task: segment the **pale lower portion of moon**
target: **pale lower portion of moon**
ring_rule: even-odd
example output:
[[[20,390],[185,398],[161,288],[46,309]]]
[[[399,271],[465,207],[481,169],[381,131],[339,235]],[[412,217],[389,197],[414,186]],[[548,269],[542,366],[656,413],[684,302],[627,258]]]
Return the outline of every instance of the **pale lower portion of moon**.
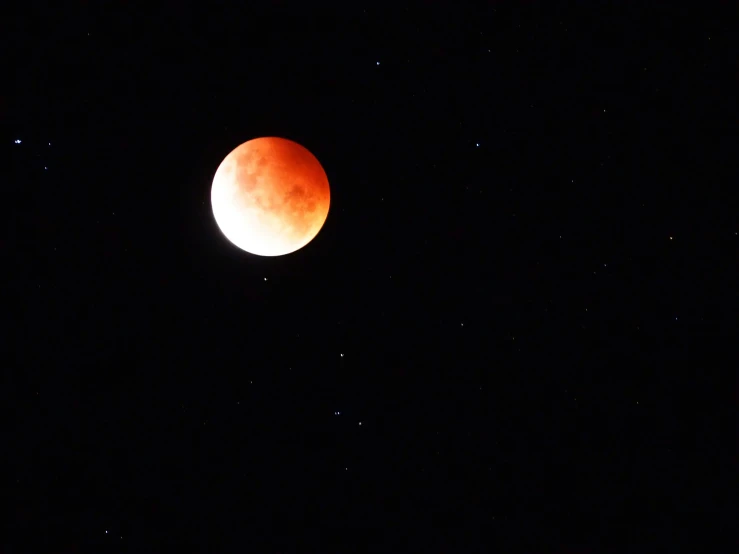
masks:
[[[228,240],[241,249],[260,256],[281,256],[301,249],[314,239],[324,224],[328,214],[329,202],[328,180],[321,166],[311,153],[298,144],[280,138],[260,138],[244,143],[228,155],[219,167],[214,178],[211,194],[213,213],[219,227]]]
[[[323,225],[323,221],[315,222],[311,228],[298,230],[284,220],[280,214],[267,211],[255,205],[238,201],[238,192],[226,186],[213,190],[212,198],[213,210],[217,224],[228,240],[241,249],[260,256],[278,256],[288,254],[300,249],[309,243],[318,233]]]

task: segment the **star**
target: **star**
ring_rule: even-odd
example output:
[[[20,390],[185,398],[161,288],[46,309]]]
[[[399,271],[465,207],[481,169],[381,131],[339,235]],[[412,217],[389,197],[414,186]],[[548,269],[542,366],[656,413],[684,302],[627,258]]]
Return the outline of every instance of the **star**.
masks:
[[[379,66],[380,64],[379,60],[378,62],[377,60],[376,65]]]
[[[19,139],[17,139],[13,142],[15,142],[15,144],[21,144],[22,141]]]

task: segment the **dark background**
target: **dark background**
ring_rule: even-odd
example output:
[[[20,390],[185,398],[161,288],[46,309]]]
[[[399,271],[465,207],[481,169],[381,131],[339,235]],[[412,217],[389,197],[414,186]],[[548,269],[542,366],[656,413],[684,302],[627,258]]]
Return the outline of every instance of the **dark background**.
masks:
[[[723,455],[735,452],[723,433],[735,423],[736,380],[721,390],[722,370],[736,366],[714,355],[733,338],[738,222],[726,199],[736,186],[736,60],[730,51],[728,13],[656,3],[592,2],[498,2],[336,7],[280,2],[226,4],[65,2],[51,7],[2,8],[3,87],[1,91],[5,345],[3,457],[10,461],[1,492],[12,515],[3,522],[2,552],[418,552],[424,551],[631,552],[672,544],[713,545],[732,525],[729,486],[715,487],[714,478],[733,474]],[[259,136],[280,136],[299,142],[315,154],[328,173],[333,198],[325,227],[306,248],[285,257],[264,259],[238,250],[220,234],[210,210],[210,183],[221,159],[240,143]]]

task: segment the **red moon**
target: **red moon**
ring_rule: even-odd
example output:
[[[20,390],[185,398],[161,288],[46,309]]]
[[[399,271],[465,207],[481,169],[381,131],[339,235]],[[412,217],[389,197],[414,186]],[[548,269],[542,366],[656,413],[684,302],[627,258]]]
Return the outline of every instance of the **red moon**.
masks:
[[[322,166],[311,152],[293,141],[276,137],[263,137],[247,141],[230,152],[221,163],[214,176],[211,192],[213,214],[220,229],[227,239],[242,250],[261,256],[280,256],[297,251],[314,239],[326,221],[330,203],[330,190],[327,176]]]

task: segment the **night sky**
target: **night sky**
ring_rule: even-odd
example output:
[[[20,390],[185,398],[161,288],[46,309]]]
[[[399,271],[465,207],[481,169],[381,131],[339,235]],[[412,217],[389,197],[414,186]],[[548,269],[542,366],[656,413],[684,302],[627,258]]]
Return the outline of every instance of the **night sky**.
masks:
[[[734,451],[721,432],[736,421],[736,380],[717,392],[728,358],[714,361],[720,346],[734,345],[738,225],[727,199],[736,185],[736,66],[727,14],[647,2],[519,2],[313,5],[271,1],[236,4],[135,3],[64,2],[53,8],[3,8],[0,103],[3,209],[4,346],[10,351],[2,370],[4,472],[0,495],[12,513],[2,521],[1,552],[529,552],[653,552],[662,545],[708,545],[734,526],[729,488],[711,486],[712,478],[736,473],[720,454]],[[260,136],[286,137],[308,148],[324,166],[331,186],[331,207],[324,228],[308,246],[285,257],[260,257],[238,250],[218,231],[209,195],[216,168],[232,148]]]

